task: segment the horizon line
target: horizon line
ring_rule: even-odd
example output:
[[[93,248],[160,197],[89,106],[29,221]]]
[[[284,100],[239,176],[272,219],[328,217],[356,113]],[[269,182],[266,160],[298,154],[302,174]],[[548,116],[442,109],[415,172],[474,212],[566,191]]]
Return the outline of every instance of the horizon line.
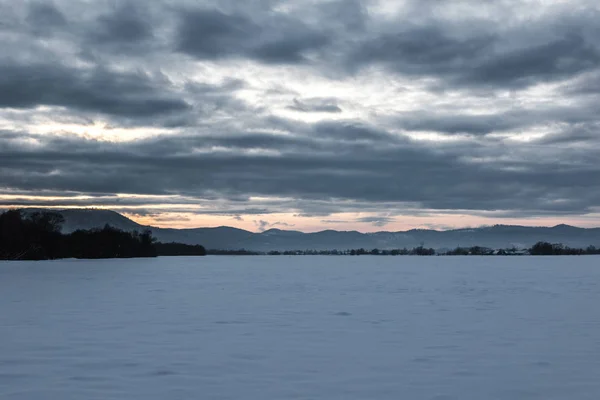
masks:
[[[89,207],[48,207],[30,206],[12,207],[0,206],[0,211],[4,212],[13,209],[20,210],[32,209],[54,211],[102,211],[115,213],[128,220],[143,227],[158,229],[188,230],[203,229],[212,229],[225,228],[234,229],[256,234],[262,234],[270,231],[293,232],[297,232],[305,234],[310,234],[326,232],[354,233],[358,233],[367,235],[381,233],[405,233],[415,231],[448,232],[475,229],[480,229],[498,227],[510,227],[529,228],[533,229],[538,228],[543,228],[550,229],[560,227],[567,227],[585,230],[595,229],[599,229],[600,227],[596,226],[592,227],[584,227],[562,223],[554,225],[537,225],[491,224],[493,225],[484,224],[477,226],[469,226],[446,229],[422,228],[414,228],[406,230],[382,230],[370,232],[362,232],[358,230],[346,230],[326,229],[311,231],[306,231],[295,229],[283,229],[274,227],[269,229],[262,230],[250,230],[228,225],[210,226],[201,226],[186,228],[162,227],[142,224],[127,216],[124,213],[107,208]]]

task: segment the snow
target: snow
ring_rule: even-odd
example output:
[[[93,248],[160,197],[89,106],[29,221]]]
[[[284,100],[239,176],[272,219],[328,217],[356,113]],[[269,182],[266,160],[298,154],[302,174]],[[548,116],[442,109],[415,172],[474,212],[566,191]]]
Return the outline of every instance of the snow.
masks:
[[[108,261],[0,262],[0,400],[74,399],[344,399],[474,400],[487,399],[600,399],[600,257],[296,257],[217,257]]]

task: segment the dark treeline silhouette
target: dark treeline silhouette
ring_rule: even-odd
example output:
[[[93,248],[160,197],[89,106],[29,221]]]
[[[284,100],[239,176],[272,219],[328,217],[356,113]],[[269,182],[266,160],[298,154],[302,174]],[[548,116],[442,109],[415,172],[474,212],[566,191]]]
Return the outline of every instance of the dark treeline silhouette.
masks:
[[[493,249],[479,246],[467,247],[458,247],[452,250],[440,251],[422,246],[416,247],[412,249],[401,249],[381,250],[377,249],[367,250],[363,248],[346,250],[307,250],[273,251],[263,252],[259,251],[237,250],[208,250],[206,254],[213,255],[220,255],[287,256],[315,255],[328,256],[359,256],[363,255],[380,256],[490,256],[513,256],[536,255],[585,255],[600,254],[600,248],[590,246],[585,249],[578,249],[570,248],[561,244],[551,244],[544,242],[540,242],[529,249],[519,249],[515,248],[499,249]]]
[[[61,230],[64,219],[61,214],[49,212],[37,212],[24,215],[20,210],[10,210],[0,214],[0,260],[42,260],[66,258],[96,259],[113,258],[155,257],[159,255],[171,256],[176,255],[189,255],[198,256],[207,254],[203,246],[197,245],[188,245],[176,243],[157,243],[149,230],[128,232],[106,225],[103,229],[79,230],[69,234],[62,234]]]
[[[65,247],[64,238],[60,231],[61,226],[64,221],[60,214],[50,213],[33,213],[27,218],[23,218],[20,211],[12,210],[0,214],[0,259],[19,260],[57,259],[62,257]]]
[[[49,212],[36,212],[24,216],[19,210],[10,210],[0,214],[0,259],[9,260],[41,260],[67,258],[84,258],[88,259],[111,258],[156,257],[155,243],[150,231],[138,232],[125,232],[107,225],[103,229],[79,230],[69,234],[61,234],[61,228],[64,220],[61,214]]]
[[[501,250],[496,251],[493,249],[477,246],[468,248],[458,247],[453,250],[448,251],[442,254],[447,255],[452,255],[456,256],[457,255],[495,255],[499,254],[504,251],[506,254],[510,254],[507,251]]]
[[[158,256],[205,256],[207,253],[206,249],[200,245],[190,245],[179,243],[172,242],[170,243],[156,243],[155,246]]]
[[[374,249],[370,250],[360,249],[353,249],[342,253],[342,255],[360,256],[361,255],[373,255],[392,256],[409,255],[428,256],[435,255],[436,251],[432,248],[427,248],[420,246],[409,250],[405,248],[403,249],[384,250]]]
[[[157,256],[154,240],[149,230],[139,233],[135,231],[131,232],[126,232],[106,225],[103,229],[97,229],[85,231],[81,230],[76,231],[68,235],[64,235],[66,242],[64,258],[78,258],[93,259],[116,258],[155,257]]]
[[[251,256],[266,255],[266,253],[264,252],[260,252],[247,250],[243,249],[235,250],[226,250],[211,249],[207,250],[207,255],[215,255],[238,256]]]
[[[546,242],[537,242],[530,250],[530,254],[533,255],[587,255],[600,254],[600,248],[596,248],[595,246],[590,246],[585,249],[575,248],[571,248],[562,244],[554,244]]]
[[[359,249],[339,250],[298,250],[276,251],[260,252],[262,251],[234,250],[216,250],[212,249],[207,251],[207,254],[212,255],[252,255],[257,256],[261,255],[282,256],[318,255],[335,256],[348,256],[371,255],[393,256],[404,255],[436,255],[435,249],[419,247],[409,250],[408,249],[386,250],[381,250],[377,249],[367,250],[363,248]]]

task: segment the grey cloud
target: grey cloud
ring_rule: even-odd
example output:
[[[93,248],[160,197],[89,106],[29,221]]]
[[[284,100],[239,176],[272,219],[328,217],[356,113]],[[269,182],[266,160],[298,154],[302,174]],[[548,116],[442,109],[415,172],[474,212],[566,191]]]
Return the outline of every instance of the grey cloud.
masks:
[[[186,88],[189,92],[203,95],[210,94],[220,95],[224,93],[229,93],[237,90],[244,89],[247,85],[243,80],[237,79],[230,79],[220,84],[210,84],[195,82],[189,82],[186,84]]]
[[[323,122],[315,124],[314,129],[314,134],[322,138],[330,138],[338,140],[351,141],[386,142],[386,145],[402,139],[386,132],[358,121],[338,121],[336,122]]]
[[[371,225],[378,227],[382,227],[391,223],[394,222],[394,218],[385,216],[376,216],[374,217],[367,217],[357,218],[356,222],[373,224]]]
[[[321,206],[317,206],[317,208],[316,209],[308,210],[302,213],[296,214],[294,214],[294,217],[310,218],[317,217],[327,217],[331,215],[333,213],[330,211],[325,211],[324,208],[327,209],[327,207],[323,207],[321,204]],[[340,210],[339,206],[338,208],[332,207],[336,210],[334,211],[338,211]]]
[[[598,147],[567,150],[532,144],[499,145],[493,144],[438,145],[434,148],[409,141],[399,141],[393,146],[384,146],[385,140],[380,137],[381,144],[357,146],[342,139],[312,139],[317,145],[312,153],[293,147],[277,155],[256,154],[241,152],[214,153],[190,151],[190,141],[177,137],[146,140],[140,143],[112,144],[72,138],[36,137],[40,144],[29,148],[22,140],[14,139],[0,142],[0,176],[6,186],[25,191],[66,190],[85,192],[157,194],[229,199],[255,195],[302,199],[305,204],[322,200],[327,203],[303,210],[303,205],[296,206],[279,202],[268,206],[267,210],[295,209],[300,214],[321,215],[347,209],[346,200],[354,200],[362,204],[411,203],[427,209],[448,210],[544,210],[548,212],[586,212],[600,203],[600,187],[594,184],[600,176],[597,164]],[[247,214],[248,210],[229,209],[224,212],[233,215]],[[195,142],[198,149],[202,149],[203,138],[199,136]],[[227,149],[227,135],[223,135],[220,146]],[[485,158],[490,160],[482,164],[469,159]],[[502,157],[508,150],[514,155],[511,160]],[[562,159],[556,159],[552,154],[561,154]],[[343,200],[336,206],[336,199]]]
[[[270,225],[271,224],[267,221],[263,220],[254,220],[253,222],[254,224],[260,232],[262,232],[266,230]]]
[[[384,33],[366,40],[351,53],[351,61],[359,65],[376,62],[386,64],[392,69],[409,75],[446,74],[455,70],[457,64],[464,68],[466,61],[476,59],[489,51],[496,38],[490,35],[479,35],[473,38],[456,38],[438,27],[415,27],[392,33]]]
[[[131,210],[127,213],[133,216],[140,217],[156,217],[160,215],[153,211],[142,209],[137,209],[135,210]]]
[[[294,227],[295,225],[296,224],[292,224],[284,222],[279,221],[274,223],[270,225],[273,226],[279,226],[290,227]]]
[[[564,85],[562,92],[563,96],[574,96],[572,95],[589,96],[598,97],[600,90],[600,71],[596,70],[589,74],[586,74],[573,81],[571,81]]]
[[[573,145],[577,146],[582,144],[594,147],[599,145],[600,139],[600,121],[588,123],[584,122],[572,125],[565,129],[544,136],[535,140],[535,142],[544,145],[559,145],[568,146]]]
[[[438,230],[445,231],[455,229],[454,227],[448,225],[440,224],[433,224],[427,223],[423,225],[425,226],[425,227],[432,230]]]
[[[332,113],[341,113],[342,109],[338,105],[336,99],[328,98],[310,98],[308,99],[294,99],[293,104],[287,107],[288,109],[301,112],[309,112]]]
[[[306,56],[305,52],[322,48],[329,42],[327,36],[297,20],[281,15],[266,14],[260,21],[254,21],[251,17],[241,14],[228,14],[216,9],[200,9],[196,10],[183,10],[180,15],[180,20],[176,40],[176,46],[178,50],[202,60],[220,59],[232,57],[236,58],[245,57],[268,63],[280,64],[292,64],[306,62]]]
[[[510,32],[502,32],[501,27],[493,23],[478,23],[459,29],[444,20],[430,22],[423,26],[414,26],[373,35],[360,41],[360,45],[349,51],[346,63],[352,70],[372,65],[383,65],[390,71],[406,76],[439,78],[441,88],[464,87],[468,88],[487,87],[494,89],[518,89],[542,82],[558,81],[574,77],[584,72],[596,69],[600,66],[600,51],[592,35],[584,33],[582,29],[574,24],[557,24],[558,15],[549,19],[533,22],[534,28],[521,26]],[[594,25],[585,15],[571,16],[575,21],[580,20],[589,25]]]
[[[354,73],[370,66],[384,66],[389,71],[408,77],[437,79],[439,88],[463,88],[518,89],[541,82],[550,82],[573,78],[585,72],[597,70],[600,64],[600,53],[596,42],[599,13],[590,7],[575,7],[568,13],[548,13],[525,24],[516,19],[509,29],[493,16],[484,18],[466,14],[462,25],[443,13],[448,11],[447,3],[422,2],[393,21],[380,20],[368,13],[366,5],[357,0],[329,2],[308,7],[298,7],[299,11],[289,14],[274,10],[275,2],[257,1],[243,5],[226,2],[204,2],[194,8],[186,1],[148,3],[135,0],[130,0],[112,8],[105,5],[84,8],[81,2],[58,1],[30,3],[26,23],[33,29],[44,31],[60,28],[67,36],[62,38],[81,48],[81,53],[94,53],[93,60],[102,62],[103,51],[110,52],[118,49],[122,57],[134,53],[140,57],[174,57],[173,50],[203,61],[237,59],[249,59],[268,64],[311,64],[314,73],[333,76],[345,70]],[[20,22],[12,22],[7,18],[5,24],[18,31]],[[82,15],[69,15],[71,9],[92,11]],[[512,2],[516,14],[524,2]],[[475,11],[480,4],[465,1]],[[441,4],[433,14],[432,4]]]
[[[192,54],[199,58],[217,58],[226,56],[239,51],[239,43],[245,39],[257,35],[260,29],[244,16],[229,15],[217,10],[182,11],[180,25],[178,29],[177,46],[180,51]]]
[[[567,77],[571,77],[581,72],[598,67],[600,60],[600,53],[593,43],[589,42],[582,36],[573,32],[566,32],[564,36],[542,44],[515,50],[499,55],[483,62],[474,68],[470,75],[459,77],[459,81],[487,84],[502,84],[514,86],[526,86],[532,83],[557,80]]]
[[[504,115],[500,113],[483,115],[475,115],[423,112],[416,112],[397,117],[397,122],[399,126],[408,131],[426,131],[441,132],[449,134],[456,134],[460,133],[473,134],[486,134],[511,130],[518,127],[524,127],[537,122],[523,113],[519,112],[514,115]]]
[[[268,221],[262,220],[254,220],[253,222],[254,224],[260,232],[263,232],[270,228],[273,228],[277,226],[289,227],[293,227],[295,225],[284,222],[280,222],[270,223]]]
[[[117,73],[105,68],[81,69],[68,67],[63,65],[6,63],[0,64],[0,107],[23,108],[31,108],[42,105],[67,107],[72,109],[95,112],[119,116],[144,117],[186,111],[189,106],[182,100],[168,92],[168,82],[143,73]]]
[[[93,43],[110,44],[125,44],[138,43],[142,41],[151,39],[153,36],[152,22],[148,15],[144,15],[141,8],[130,2],[123,4],[116,8],[98,17],[90,29],[88,27],[87,37],[89,41]]]
[[[327,21],[327,25],[340,25],[343,30],[346,34],[355,34],[358,32],[363,32],[367,27],[367,23],[369,19],[367,8],[367,2],[360,0],[339,0],[320,3],[317,5],[322,16],[323,21]]]
[[[461,109],[453,109],[441,111],[423,110],[407,113],[399,113],[390,120],[392,124],[407,131],[430,131],[447,134],[459,134],[482,135],[518,130],[526,132],[534,126],[568,125],[568,126],[593,123],[598,120],[598,114],[600,108],[596,99],[585,99],[568,106],[562,105],[547,105],[541,108],[514,107],[508,110],[484,114],[467,114]]]
[[[189,217],[181,216],[174,216],[168,215],[170,216],[157,216],[153,217],[154,221],[159,222],[189,222],[190,218]]]
[[[43,2],[34,2],[30,4],[26,20],[35,32],[40,34],[52,32],[54,29],[63,27],[67,24],[67,20],[63,13],[51,2],[41,3]]]

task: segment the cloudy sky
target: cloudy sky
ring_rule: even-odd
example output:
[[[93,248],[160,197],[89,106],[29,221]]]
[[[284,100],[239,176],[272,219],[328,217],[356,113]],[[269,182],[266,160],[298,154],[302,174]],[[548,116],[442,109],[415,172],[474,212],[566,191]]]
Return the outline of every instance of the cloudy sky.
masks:
[[[0,0],[0,206],[99,207],[120,211],[140,222],[161,226],[184,227],[229,225],[256,231],[274,227],[310,231],[329,229],[370,231],[460,227],[490,224],[556,225],[600,226],[600,6],[597,0],[224,0],[213,1],[181,0],[66,0],[28,1]]]

